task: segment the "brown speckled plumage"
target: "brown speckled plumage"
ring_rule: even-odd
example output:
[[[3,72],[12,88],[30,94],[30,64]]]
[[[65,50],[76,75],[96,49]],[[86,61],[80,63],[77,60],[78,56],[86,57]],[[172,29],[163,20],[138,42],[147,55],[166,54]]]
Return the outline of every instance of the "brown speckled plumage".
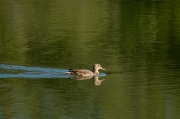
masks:
[[[95,64],[93,67],[93,71],[88,70],[84,69],[69,69],[69,71],[65,73],[67,73],[68,74],[82,76],[94,76],[99,74],[99,70],[98,72],[99,69],[105,70],[106,69],[102,68],[100,64]]]

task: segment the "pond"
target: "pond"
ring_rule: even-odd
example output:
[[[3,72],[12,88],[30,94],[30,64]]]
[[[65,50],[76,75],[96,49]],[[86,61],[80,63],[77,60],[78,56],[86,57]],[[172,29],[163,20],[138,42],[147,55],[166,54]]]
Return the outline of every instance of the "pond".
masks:
[[[0,119],[13,118],[42,118],[48,119],[52,118],[75,119],[166,119],[164,118],[176,119],[180,118],[180,26],[180,17],[179,13],[180,7],[180,2],[177,0],[172,1],[168,0],[163,1],[155,0],[151,1],[125,0],[101,0],[95,1],[89,0],[83,1],[63,0],[59,1],[55,0],[28,0],[24,1],[6,0],[1,0],[0,3],[0,98]],[[70,68],[76,68],[92,70],[94,64],[100,63],[105,70],[100,70],[100,75],[95,77],[85,78],[81,78],[65,74]]]

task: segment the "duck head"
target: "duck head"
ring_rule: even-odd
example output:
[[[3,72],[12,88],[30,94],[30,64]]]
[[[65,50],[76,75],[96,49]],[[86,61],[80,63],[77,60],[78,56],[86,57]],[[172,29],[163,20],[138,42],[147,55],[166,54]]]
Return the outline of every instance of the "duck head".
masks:
[[[99,64],[95,64],[93,67],[93,72],[97,74],[99,74],[99,70],[98,72],[99,69],[104,70],[105,70],[105,68],[101,68],[103,67]]]

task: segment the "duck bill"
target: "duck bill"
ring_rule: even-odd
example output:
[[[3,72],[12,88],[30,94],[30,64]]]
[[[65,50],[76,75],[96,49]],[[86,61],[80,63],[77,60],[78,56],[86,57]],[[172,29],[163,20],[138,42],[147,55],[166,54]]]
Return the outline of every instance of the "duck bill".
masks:
[[[101,67],[102,70],[106,70],[106,69]]]

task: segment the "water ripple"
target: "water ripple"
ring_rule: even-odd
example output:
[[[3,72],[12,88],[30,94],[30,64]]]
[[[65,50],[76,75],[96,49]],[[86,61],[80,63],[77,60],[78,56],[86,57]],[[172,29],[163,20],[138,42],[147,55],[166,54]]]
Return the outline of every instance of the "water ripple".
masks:
[[[65,74],[68,70],[66,69],[58,69],[52,68],[36,67],[20,66],[12,65],[0,64],[0,78],[72,78],[73,76]],[[100,76],[105,76],[105,74],[103,73],[101,73]]]

